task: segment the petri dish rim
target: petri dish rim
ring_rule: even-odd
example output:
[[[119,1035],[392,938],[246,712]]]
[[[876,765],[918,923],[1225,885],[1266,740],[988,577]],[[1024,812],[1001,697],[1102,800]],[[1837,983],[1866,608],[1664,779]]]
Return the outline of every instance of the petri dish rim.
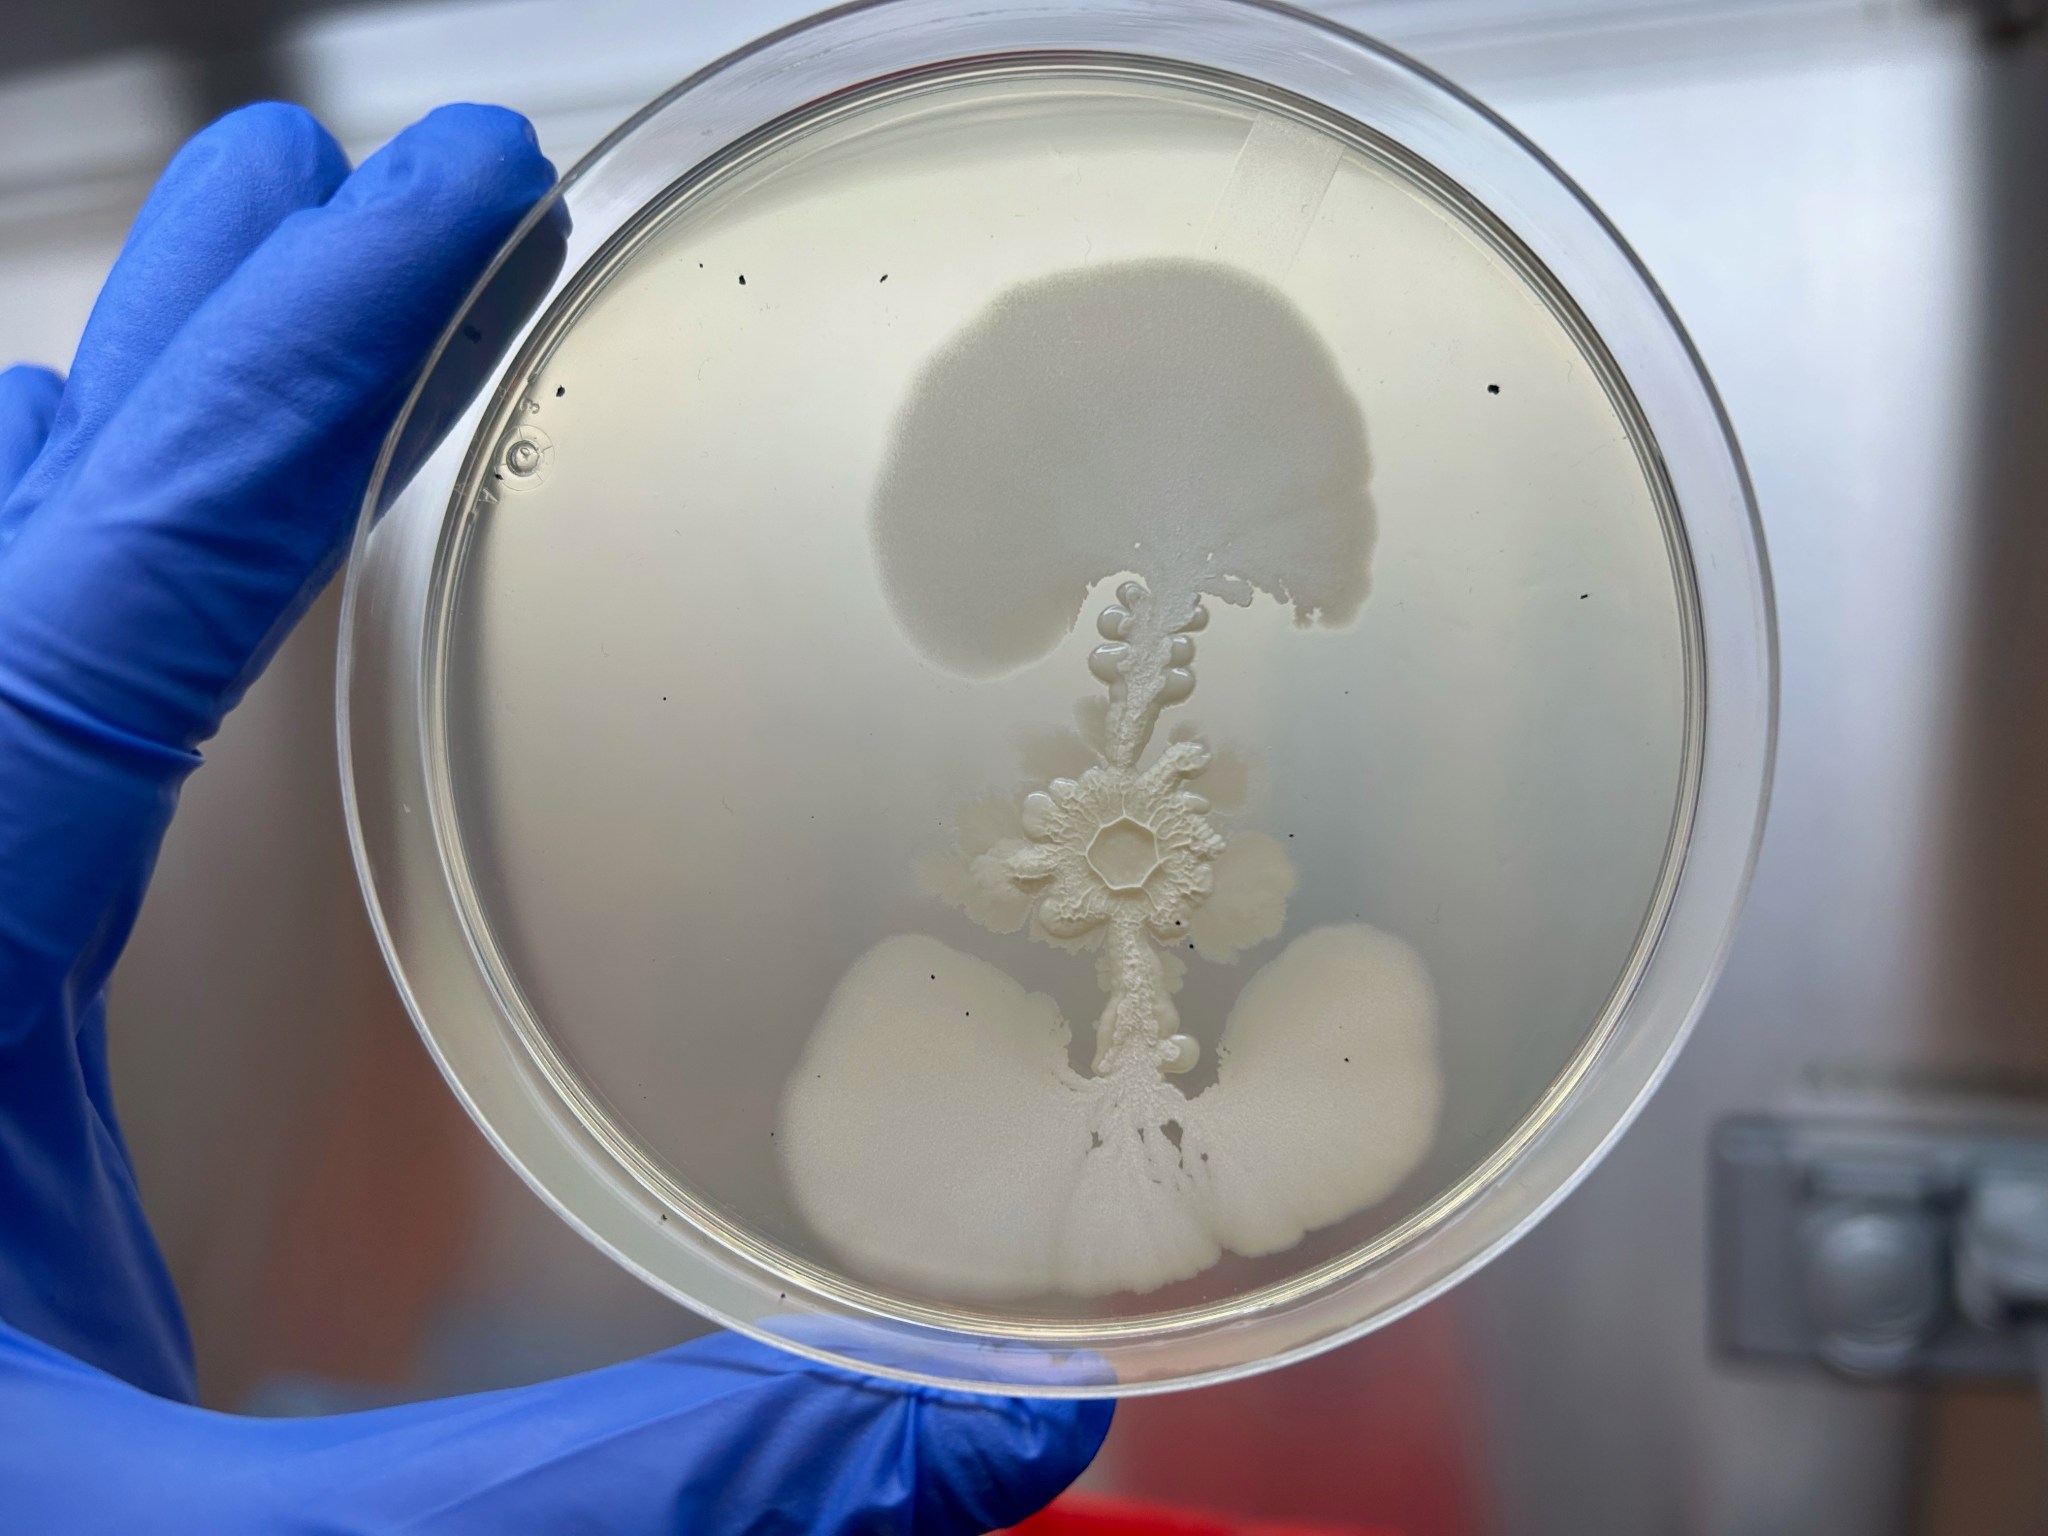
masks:
[[[665,1170],[620,1123],[602,1093],[559,1051],[494,938],[493,924],[473,878],[447,738],[448,653],[477,519],[452,514],[445,522],[426,617],[426,754],[432,769],[429,817],[464,920],[506,1020],[551,1086],[609,1153],[667,1207],[778,1272],[792,1274],[852,1307],[993,1338],[1027,1338],[1061,1345],[1172,1331],[1267,1310],[1342,1280],[1421,1236],[1491,1181],[1566,1098],[1619,1020],[1663,922],[1693,816],[1698,777],[1700,699],[1697,593],[1684,534],[1648,428],[1606,349],[1577,308],[1535,258],[1461,191],[1380,135],[1221,71],[1202,71],[1199,84],[1263,113],[1289,115],[1334,136],[1463,214],[1469,226],[1515,269],[1574,340],[1622,420],[1657,505],[1677,595],[1687,704],[1677,793],[1659,880],[1609,1000],[1578,1049],[1503,1142],[1443,1193],[1372,1239],[1299,1274],[1220,1302],[1103,1320],[1023,1318],[938,1306],[859,1285],[732,1222]],[[517,421],[526,380],[538,375],[582,313],[632,261],[639,248],[688,212],[688,203],[796,140],[900,95],[1014,75],[1146,79],[1163,75],[1155,62],[1140,56],[1046,53],[908,70],[768,125],[706,165],[693,168],[613,235],[536,323],[523,350],[507,364],[450,496],[451,509],[475,504]],[[1167,77],[1175,87],[1197,83],[1184,65]]]
[[[1761,830],[1776,706],[1768,573],[1745,474],[1710,385],[1660,294],[1595,209],[1511,129],[1419,67],[1331,24],[1255,0],[1134,0],[1106,5],[1004,4],[961,19],[935,0],[878,0],[779,33],[693,77],[626,125],[565,178],[557,197],[570,201],[704,87],[761,68],[795,100],[706,153],[679,176],[660,145],[639,184],[644,200],[612,198],[610,228],[575,210],[587,241],[515,344],[496,396],[471,408],[447,442],[470,445],[450,481],[447,445],[415,486],[452,483],[452,495],[406,492],[380,523],[366,509],[348,579],[340,683],[345,795],[361,876],[385,952],[419,1026],[456,1091],[505,1156],[574,1225],[644,1279],[720,1321],[820,1357],[919,1380],[1026,1391],[1104,1390],[988,1377],[991,1339],[1093,1350],[1117,1373],[1113,1391],[1138,1392],[1228,1377],[1328,1347],[1402,1315],[1492,1256],[1570,1190],[1661,1077],[1718,968]],[[1219,1304],[1106,1321],[1033,1321],[927,1306],[857,1285],[736,1228],[642,1157],[534,1021],[496,948],[466,872],[442,732],[441,641],[482,455],[495,452],[524,378],[633,245],[688,198],[766,148],[876,97],[981,70],[1048,68],[1167,71],[1309,119],[1458,207],[1466,223],[1519,268],[1602,378],[1662,507],[1690,683],[1679,795],[1655,900],[1608,1005],[1564,1070],[1512,1135],[1458,1184],[1374,1240],[1289,1279]],[[459,1011],[431,1007],[413,983],[450,967],[394,916],[419,902],[393,902],[393,878],[404,864],[438,871],[441,931],[459,936],[469,964]],[[1559,253],[1604,267],[1596,295],[1648,327],[1663,356],[1647,376],[1675,398],[1654,421],[1631,370],[1602,341],[1607,332],[1555,266]],[[509,1129],[506,1096],[487,1097],[452,1016],[513,1037],[555,1148]],[[431,844],[432,859],[380,857],[375,783],[405,766],[429,813],[398,824]],[[394,562],[376,557],[404,542],[411,555],[397,663],[406,682],[364,666]],[[1510,216],[1476,190],[1456,151],[1479,146],[1503,158],[1517,197],[1550,204],[1550,219]],[[605,1178],[604,1163],[640,1188],[610,1191],[628,1218],[668,1228],[666,1245],[627,1242],[615,1208],[596,1220],[568,1169]],[[790,1338],[777,1321],[800,1309],[884,1324],[889,1336],[819,1344]],[[411,703],[411,740],[370,743],[353,726],[365,689]],[[1241,68],[1247,29],[1267,46],[1261,60],[1321,63],[1324,79],[1277,81]],[[1462,1226],[1425,1267],[1411,1262],[1433,1237]],[[1304,28],[1348,68],[1304,50]],[[688,1225],[723,1252],[675,1241]],[[1435,127],[1434,157],[1416,145],[1417,128]],[[1292,1323],[1255,1340],[1246,1332],[1286,1316]],[[1702,830],[1718,860],[1694,857]],[[1703,567],[1698,533],[1717,535]],[[788,1307],[792,1281],[811,1293]],[[1724,573],[1703,593],[1702,569]]]

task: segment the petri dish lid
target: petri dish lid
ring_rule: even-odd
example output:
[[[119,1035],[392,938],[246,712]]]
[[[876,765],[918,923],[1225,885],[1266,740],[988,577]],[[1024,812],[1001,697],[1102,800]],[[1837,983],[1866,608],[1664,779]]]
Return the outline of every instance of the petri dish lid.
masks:
[[[392,970],[448,1080],[501,1152],[566,1219],[643,1279],[717,1320],[811,1355],[911,1379],[1030,1393],[1138,1392],[1225,1378],[1328,1347],[1410,1310],[1494,1255],[1565,1193],[1633,1115],[1676,1051],[1723,957],[1761,830],[1773,737],[1774,663],[1766,561],[1738,454],[1702,369],[1652,283],[1587,201],[1498,119],[1412,63],[1324,21],[1240,0],[890,1],[783,31],[689,79],[600,145],[518,235],[446,339],[386,448],[350,564],[339,697],[345,787],[361,875]]]

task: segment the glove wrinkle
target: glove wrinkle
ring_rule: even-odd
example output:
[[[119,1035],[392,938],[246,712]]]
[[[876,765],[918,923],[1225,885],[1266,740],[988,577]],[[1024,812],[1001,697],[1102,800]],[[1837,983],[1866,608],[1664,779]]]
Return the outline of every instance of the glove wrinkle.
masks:
[[[347,175],[347,160],[334,140],[303,109],[279,103],[260,103],[229,114],[193,138],[173,159],[143,205],[89,318],[43,460],[0,500],[0,546],[44,502],[188,317],[291,212],[326,201]]]
[[[63,379],[50,369],[19,364],[0,371],[0,505],[4,503],[44,449],[63,390]],[[4,520],[0,520],[0,552],[4,552],[8,537]]]

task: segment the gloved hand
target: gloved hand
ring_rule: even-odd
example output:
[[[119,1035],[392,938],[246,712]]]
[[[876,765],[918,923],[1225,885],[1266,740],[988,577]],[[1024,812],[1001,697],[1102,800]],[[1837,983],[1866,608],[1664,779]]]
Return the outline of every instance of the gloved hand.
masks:
[[[107,1087],[102,989],[131,925],[180,785],[211,735],[336,565],[381,439],[433,341],[493,252],[553,179],[524,121],[495,108],[448,107],[409,130],[351,174],[335,143],[302,112],[270,105],[231,115],[186,146],[147,203],[96,307],[67,384],[39,369],[0,373],[0,1084],[0,1527],[26,1533],[491,1533],[980,1530],[1021,1519],[1084,1467],[1108,1427],[1109,1405],[976,1398],[861,1379],[728,1336],[539,1387],[320,1420],[241,1420],[194,1407],[193,1364],[177,1300],[142,1211]]]

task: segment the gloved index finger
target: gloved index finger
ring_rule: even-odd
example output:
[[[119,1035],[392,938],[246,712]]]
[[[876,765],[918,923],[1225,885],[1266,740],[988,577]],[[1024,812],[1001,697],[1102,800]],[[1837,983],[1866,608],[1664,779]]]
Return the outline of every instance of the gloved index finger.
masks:
[[[26,476],[0,482],[0,542],[43,502],[197,307],[293,212],[324,203],[349,173],[346,158],[331,136],[303,109],[280,103],[262,103],[230,113],[197,135],[176,154],[145,201],[93,308],[43,453]]]
[[[554,179],[524,119],[496,108],[455,107],[435,112],[368,159],[324,206],[291,215],[196,312],[104,429],[51,512],[28,527],[0,573],[0,667],[111,733],[182,751],[211,733],[335,564],[387,427],[433,342],[501,242]]]

